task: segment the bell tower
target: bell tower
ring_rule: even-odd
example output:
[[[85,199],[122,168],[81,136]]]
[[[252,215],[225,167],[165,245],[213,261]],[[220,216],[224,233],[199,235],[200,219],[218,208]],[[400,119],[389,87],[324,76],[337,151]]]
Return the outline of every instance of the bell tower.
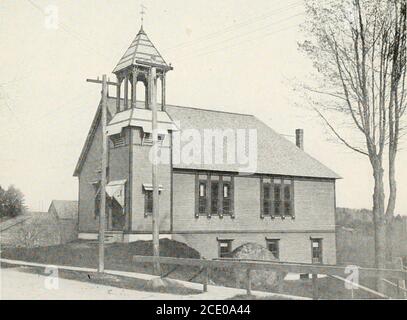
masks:
[[[157,109],[161,111],[165,111],[166,99],[166,72],[173,70],[172,66],[167,64],[159,52],[150,40],[141,25],[140,31],[113,71],[117,78],[117,83],[120,83],[117,87],[117,113],[128,109],[135,108],[151,109],[152,98],[156,98],[157,92],[157,82],[161,81],[161,96],[161,103]],[[145,104],[137,102],[137,87],[137,82],[143,82],[145,89]]]

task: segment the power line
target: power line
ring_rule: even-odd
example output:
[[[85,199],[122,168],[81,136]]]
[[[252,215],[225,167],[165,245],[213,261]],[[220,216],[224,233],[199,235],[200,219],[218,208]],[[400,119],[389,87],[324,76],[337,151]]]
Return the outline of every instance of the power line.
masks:
[[[217,37],[244,27],[253,23],[258,22],[265,19],[271,18],[273,15],[302,5],[302,1],[293,3],[286,7],[284,7],[253,17],[242,22],[237,24],[231,25],[221,30],[202,36],[190,41],[184,42],[169,48],[164,49],[163,52],[166,52],[174,49],[179,48],[185,47],[193,44],[198,41],[202,41],[209,40],[213,38]]]
[[[183,61],[192,58],[200,57],[209,54],[219,51],[239,46],[241,44],[249,43],[258,40],[263,39],[267,37],[286,30],[293,27],[297,26],[297,24],[291,25],[285,28],[277,30],[260,37],[246,39],[243,41],[238,42],[232,45],[209,51],[198,52],[198,54],[191,54],[181,57],[179,61]],[[236,39],[250,35],[260,30],[268,28],[275,25],[283,23],[290,20],[303,14],[305,12],[300,12],[300,13],[281,20],[271,25],[257,29],[242,35],[237,36],[215,44],[213,46],[209,46],[203,49],[209,49],[215,46],[224,44],[225,42],[229,42]]]
[[[82,36],[77,33],[69,28],[65,23],[59,22],[59,25],[63,31],[64,31],[69,35],[74,38],[78,41],[82,43],[89,51],[93,51],[93,53],[97,53],[97,54],[109,59],[110,61],[110,57],[107,57],[103,52],[98,50],[93,46],[89,46],[88,43],[91,40],[86,40],[82,39]],[[41,14],[45,16],[46,14],[43,8],[37,4],[32,0],[26,0],[30,5],[40,12],[41,12]]]

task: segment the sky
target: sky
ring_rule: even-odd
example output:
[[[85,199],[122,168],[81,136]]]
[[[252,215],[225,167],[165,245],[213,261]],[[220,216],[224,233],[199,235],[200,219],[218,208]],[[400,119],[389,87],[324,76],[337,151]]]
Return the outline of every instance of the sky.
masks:
[[[113,79],[111,72],[140,29],[140,0],[1,0],[0,5],[0,128],[0,185],[4,187],[13,184],[25,194],[27,204],[31,210],[47,210],[51,200],[76,200],[78,196],[78,185],[73,173],[100,98],[100,87],[85,82],[87,78],[93,78],[106,74]],[[356,154],[334,140],[330,133],[318,117],[293,89],[298,82],[306,82],[312,71],[312,65],[306,56],[298,50],[298,43],[305,38],[300,28],[305,16],[302,1],[251,0],[144,0],[143,4],[147,7],[144,25],[145,31],[167,61],[172,63],[174,70],[167,75],[167,103],[225,111],[253,114],[293,142],[295,129],[305,129],[305,150],[344,178],[337,182],[337,205],[341,207],[372,208],[372,172],[366,157]],[[407,151],[401,150],[398,157],[398,192],[397,213],[407,215],[407,167],[403,166],[407,159]]]

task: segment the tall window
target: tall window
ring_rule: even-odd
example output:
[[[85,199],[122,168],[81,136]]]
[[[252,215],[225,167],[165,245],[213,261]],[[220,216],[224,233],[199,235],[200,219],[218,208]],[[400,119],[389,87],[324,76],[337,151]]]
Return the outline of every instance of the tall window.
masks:
[[[282,188],[281,187],[281,180],[279,179],[275,179],[274,182],[274,215],[276,216],[280,216],[282,215],[281,200]]]
[[[282,208],[284,216],[291,216],[293,215],[292,208],[293,197],[292,194],[292,181],[290,180],[284,180],[283,189],[283,199],[282,204],[283,202],[283,208]]]
[[[220,184],[218,179],[220,178],[217,176],[213,176],[211,182],[211,215],[218,215],[219,213],[219,203],[220,205],[219,196],[219,188]]]
[[[263,218],[267,216],[273,217],[282,217],[280,218],[290,217],[294,218],[294,185],[293,180],[289,179],[284,179],[262,178],[261,181],[261,217]]]
[[[272,207],[273,209],[272,202],[272,186],[271,179],[263,179],[262,190],[263,204],[262,217],[267,216],[272,216]]]
[[[268,250],[273,254],[275,258],[279,259],[280,248],[279,243],[280,243],[280,239],[267,239],[266,242]]]
[[[233,240],[218,240],[219,250],[219,257],[222,258],[228,258],[232,252],[232,244]]]
[[[311,237],[311,243],[312,259],[312,263],[317,264],[323,264],[322,239],[312,239]]]
[[[200,180],[199,183],[199,206],[198,211],[199,215],[206,215],[207,213],[207,200],[208,202],[207,193],[207,187],[208,185],[206,180]]]
[[[153,191],[149,190],[145,190],[145,215],[152,215],[153,213]]]
[[[234,217],[234,210],[233,203],[234,199],[233,184],[234,180],[232,176],[226,176],[206,174],[204,175],[200,174],[196,174],[196,210],[195,215],[198,219],[199,216],[206,215],[209,217],[216,215],[220,217],[227,215]]]
[[[232,212],[232,187],[231,178],[229,177],[223,177],[222,204],[222,214],[226,215],[230,215]]]

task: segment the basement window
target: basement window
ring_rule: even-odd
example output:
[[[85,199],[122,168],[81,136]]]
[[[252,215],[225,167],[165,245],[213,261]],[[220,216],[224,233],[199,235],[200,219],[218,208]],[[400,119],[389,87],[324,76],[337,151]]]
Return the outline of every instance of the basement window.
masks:
[[[322,264],[323,262],[322,247],[322,243],[323,239],[321,239],[311,238],[311,245],[312,263],[315,264]]]
[[[218,239],[219,253],[219,258],[229,258],[232,252],[232,245],[233,239],[223,240]]]
[[[280,239],[266,239],[266,241],[267,249],[273,254],[276,259],[279,259],[280,254]]]

